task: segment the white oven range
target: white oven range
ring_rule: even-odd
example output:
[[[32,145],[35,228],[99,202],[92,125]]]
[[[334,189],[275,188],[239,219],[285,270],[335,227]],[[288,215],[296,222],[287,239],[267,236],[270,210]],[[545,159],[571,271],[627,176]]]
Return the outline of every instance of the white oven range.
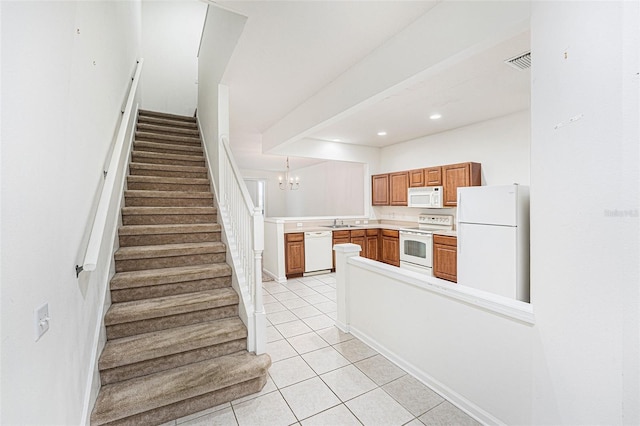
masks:
[[[453,216],[449,215],[419,215],[418,227],[400,229],[400,267],[432,276],[433,258],[432,252],[434,231],[449,231],[453,229]]]

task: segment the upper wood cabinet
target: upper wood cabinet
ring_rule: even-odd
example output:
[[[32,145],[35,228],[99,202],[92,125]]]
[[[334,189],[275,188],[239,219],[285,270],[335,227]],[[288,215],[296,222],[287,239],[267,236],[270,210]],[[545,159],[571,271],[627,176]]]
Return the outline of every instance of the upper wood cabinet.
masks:
[[[376,206],[389,205],[389,174],[383,174],[379,175],[372,175],[372,205]]]
[[[424,169],[423,170],[425,186],[442,186],[442,167],[438,166],[439,167],[432,167]]]
[[[444,191],[443,206],[448,207],[453,207],[457,206],[457,187],[476,186],[481,186],[481,165],[478,163],[469,162],[467,163],[462,163],[442,166],[442,170]]]
[[[396,206],[408,206],[408,200],[409,173],[405,171],[403,172],[397,172],[389,174],[389,181],[390,193],[389,198],[390,200],[389,205]]]
[[[409,187],[422,187],[426,186],[425,183],[425,176],[424,171],[427,169],[414,169],[416,170],[411,170],[407,173],[409,173]]]

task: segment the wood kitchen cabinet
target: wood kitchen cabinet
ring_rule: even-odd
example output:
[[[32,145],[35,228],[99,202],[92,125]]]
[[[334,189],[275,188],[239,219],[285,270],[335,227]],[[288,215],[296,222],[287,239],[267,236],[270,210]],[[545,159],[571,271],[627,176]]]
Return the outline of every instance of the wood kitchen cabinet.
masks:
[[[374,260],[379,260],[379,229],[367,229],[365,233],[364,257]]]
[[[372,206],[380,206],[389,205],[389,174],[383,174],[379,175],[372,175]]]
[[[361,248],[360,256],[365,257],[366,252],[365,235],[365,230],[363,229],[359,229],[355,230],[351,230],[350,233],[350,241],[352,244],[356,244],[360,246]]]
[[[304,250],[304,233],[290,233],[285,235],[285,269],[287,277],[302,275],[305,269],[305,265],[304,261],[305,257]]]
[[[416,170],[411,170],[407,173],[409,173],[409,187],[422,187],[426,186],[425,183],[425,176],[424,171],[427,169],[414,169]]]
[[[481,186],[481,165],[478,163],[469,162],[467,163],[462,163],[442,166],[442,171],[444,191],[443,204],[444,207],[457,207],[457,187],[477,186]]]
[[[349,230],[340,230],[338,231],[333,231],[332,235],[333,235],[332,247],[336,245],[336,244],[340,244],[351,243],[350,232]],[[335,251],[332,250],[333,254],[333,269],[335,269]]]
[[[457,238],[452,236],[446,236],[434,234],[433,239],[433,276],[453,282],[457,282]]]
[[[381,241],[380,245],[381,251],[380,261],[396,266],[400,267],[400,258],[399,235],[399,230],[382,229],[380,237]]]
[[[442,186],[442,167],[438,166],[439,167],[432,167],[423,169],[424,180],[425,184],[424,186]]]
[[[389,205],[396,206],[407,206],[408,204],[409,172],[405,171],[403,172],[397,172],[389,174],[389,186],[390,190],[389,199]]]

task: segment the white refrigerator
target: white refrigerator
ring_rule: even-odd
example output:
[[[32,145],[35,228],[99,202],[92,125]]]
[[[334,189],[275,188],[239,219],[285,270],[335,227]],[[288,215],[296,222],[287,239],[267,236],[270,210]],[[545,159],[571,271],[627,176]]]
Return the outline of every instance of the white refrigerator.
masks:
[[[513,185],[462,187],[458,189],[457,224],[457,279],[459,284],[526,302],[530,302],[529,282],[529,186]]]

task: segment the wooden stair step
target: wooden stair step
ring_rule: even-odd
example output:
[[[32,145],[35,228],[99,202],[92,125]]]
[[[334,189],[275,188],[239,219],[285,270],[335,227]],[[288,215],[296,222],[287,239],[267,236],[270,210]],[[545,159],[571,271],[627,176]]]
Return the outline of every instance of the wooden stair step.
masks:
[[[208,264],[224,262],[226,259],[226,246],[220,242],[199,242],[197,243],[187,243],[156,245],[122,247],[117,250],[114,255],[116,266],[116,272],[121,272],[159,268],[168,268],[182,266],[190,266],[202,264]]]
[[[175,177],[153,176],[130,175],[127,179],[127,188],[130,190],[154,190],[179,191],[211,192],[211,190],[208,179],[196,178],[181,178]]]
[[[205,161],[204,156],[200,155],[200,156],[176,154],[171,154],[142,151],[133,150],[131,156],[133,162],[140,163],[163,164],[187,166],[205,167]]]
[[[137,207],[124,207],[122,210],[123,225],[163,224],[212,223],[216,222],[217,215],[217,210],[214,206],[202,207],[150,207],[141,206]]]
[[[135,131],[135,140],[155,141],[164,143],[179,144],[189,145],[196,146],[201,146],[201,141],[199,137],[187,136],[172,135],[163,133],[145,132],[141,131]]]
[[[241,339],[245,339],[247,335],[247,330],[240,318],[236,317],[162,330],[108,341],[99,359],[99,370],[106,370],[142,362],[167,356]]]
[[[167,119],[171,120],[184,122],[195,123],[197,118],[193,116],[187,116],[175,114],[161,112],[148,110],[142,110],[142,109],[138,111],[139,117],[153,117]]]
[[[197,399],[215,392],[223,393],[228,389],[240,385],[245,388],[245,394],[255,392],[255,379],[263,378],[257,381],[258,385],[265,382],[267,371],[271,364],[270,358],[267,354],[257,356],[243,351],[237,353],[195,363],[166,371],[109,385],[103,386],[96,401],[90,420],[92,425],[101,425],[125,419],[132,418],[130,424],[144,424],[159,423],[201,410],[202,406],[197,403]],[[242,390],[238,389],[224,398],[235,398]],[[160,410],[164,407],[171,407],[154,417],[153,410]],[[191,404],[180,405],[181,402],[193,400]],[[212,395],[208,404],[216,400]]]
[[[189,129],[198,129],[197,122],[177,120],[166,118],[156,117],[152,116],[138,115],[138,124],[142,123],[156,125],[167,126],[175,128],[177,127]]]
[[[235,291],[231,288],[223,288],[213,290],[176,295],[137,301],[117,303],[112,304],[105,315],[105,325],[107,326],[164,317],[197,311],[201,311],[226,306],[237,305],[239,298]]]
[[[194,178],[208,179],[207,168],[203,166],[185,166],[161,164],[131,162],[129,166],[130,176],[136,176],[141,175],[148,176],[171,177]]]
[[[203,151],[201,146],[191,145],[185,145],[153,142],[153,141],[136,140],[134,143],[134,150],[138,152],[152,152],[172,154],[194,155],[199,156],[203,155]]]
[[[213,196],[211,192],[170,191],[133,190],[125,190],[125,207],[145,207],[206,207],[213,206]]]
[[[163,124],[141,123],[139,122],[137,125],[137,130],[139,131],[152,133],[169,134],[181,135],[186,136],[199,137],[199,132],[197,128],[188,128],[167,124],[161,123]]]
[[[206,242],[220,241],[221,237],[221,225],[214,223],[207,223],[203,224],[172,224],[150,225],[127,225],[120,227],[118,233],[119,237],[120,247],[151,245],[157,245],[187,243]]]

